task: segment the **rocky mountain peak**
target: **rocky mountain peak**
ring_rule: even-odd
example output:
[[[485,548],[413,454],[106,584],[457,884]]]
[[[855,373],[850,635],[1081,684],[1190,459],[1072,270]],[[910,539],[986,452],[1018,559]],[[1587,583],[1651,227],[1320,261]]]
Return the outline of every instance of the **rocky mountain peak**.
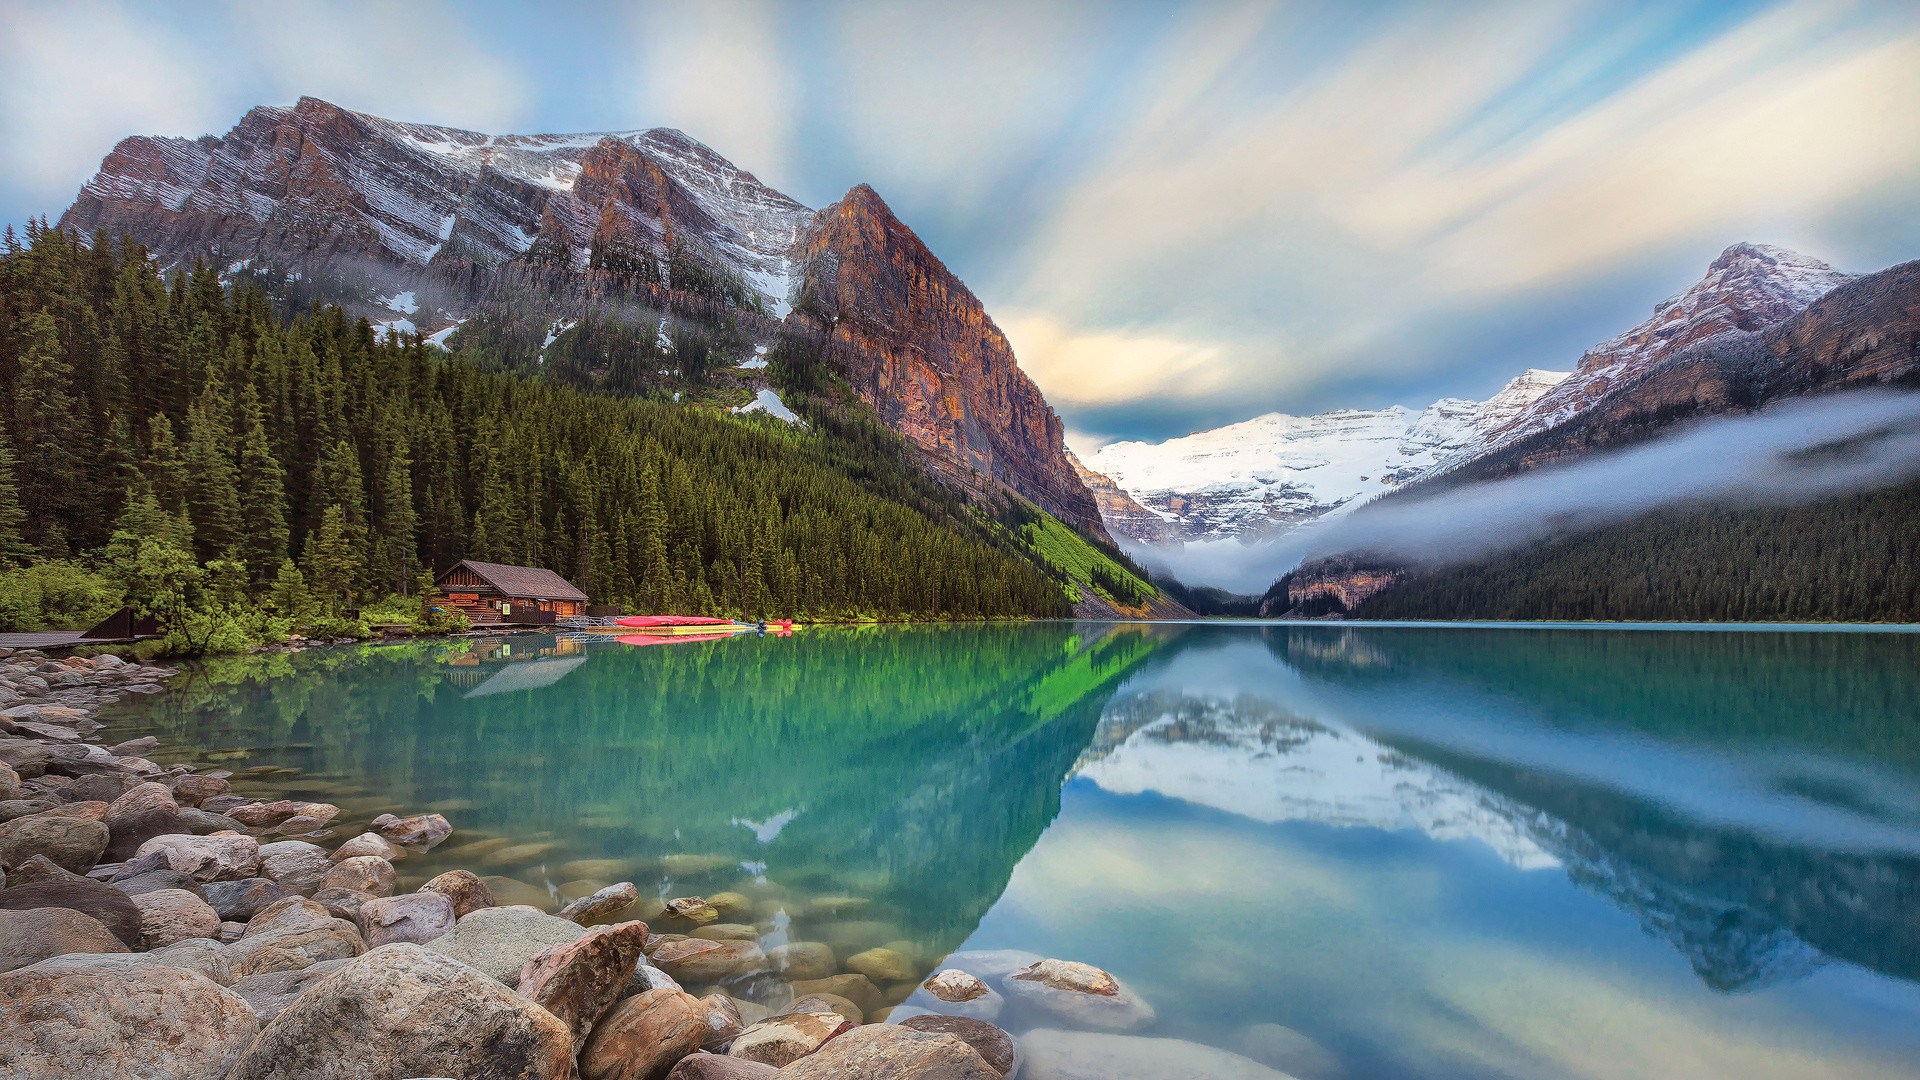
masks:
[[[1009,487],[1064,520],[1105,536],[1096,501],[1074,470],[1065,449],[1063,424],[1019,366],[1007,339],[968,288],[944,266],[871,187],[862,184],[817,215],[800,240],[795,260],[816,315],[824,318],[825,346],[860,394],[889,425],[925,454],[930,466],[963,487]]]

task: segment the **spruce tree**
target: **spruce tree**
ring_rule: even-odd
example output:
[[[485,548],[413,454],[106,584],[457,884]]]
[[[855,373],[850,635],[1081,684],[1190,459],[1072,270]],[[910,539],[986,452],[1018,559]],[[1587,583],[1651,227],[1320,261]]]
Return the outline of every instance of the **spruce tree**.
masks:
[[[65,549],[61,526],[63,510],[84,494],[77,490],[80,478],[77,450],[86,436],[69,390],[72,375],[51,316],[43,310],[28,321],[26,348],[19,361],[15,390],[14,438],[18,449],[19,502],[25,514],[29,540],[52,555],[55,547]]]

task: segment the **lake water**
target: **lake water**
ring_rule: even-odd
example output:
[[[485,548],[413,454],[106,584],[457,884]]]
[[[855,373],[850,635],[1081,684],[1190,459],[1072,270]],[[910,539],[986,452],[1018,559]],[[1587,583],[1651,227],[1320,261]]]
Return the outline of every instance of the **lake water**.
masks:
[[[1920,634],[1066,623],[822,630],[640,648],[532,635],[215,661],[114,717],[115,735],[159,734],[171,759],[221,763],[242,789],[339,803],[349,829],[382,811],[443,810],[458,830],[442,849],[401,862],[404,889],[451,865],[492,873],[501,902],[546,901],[626,878],[655,898],[740,892],[767,941],[824,940],[840,955],[893,942],[927,972],[952,950],[1016,949],[1089,962],[1113,972],[1157,1010],[1144,1035],[1193,1040],[1319,1077],[1920,1077]],[[744,996],[780,993],[765,977],[733,988]]]

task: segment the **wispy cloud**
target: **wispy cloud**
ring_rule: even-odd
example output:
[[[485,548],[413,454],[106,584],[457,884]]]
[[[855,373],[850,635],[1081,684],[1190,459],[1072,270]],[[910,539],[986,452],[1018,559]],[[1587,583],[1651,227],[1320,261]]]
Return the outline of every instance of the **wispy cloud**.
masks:
[[[0,133],[12,153],[0,170],[0,206],[10,216],[57,211],[120,135],[220,132],[249,106],[313,94],[381,115],[497,130],[566,131],[675,125],[814,206],[869,181],[985,300],[1041,386],[1086,438],[1161,436],[1259,413],[1486,395],[1524,366],[1562,366],[1694,278],[1724,245],[1746,239],[1785,244],[1859,270],[1920,254],[1920,15],[1920,9],[1865,0],[1752,0],[1329,4],[1308,0],[933,3],[928,0],[717,0],[713,4],[305,3],[137,4],[100,0],[55,6],[0,0],[10,32],[0,44]]]

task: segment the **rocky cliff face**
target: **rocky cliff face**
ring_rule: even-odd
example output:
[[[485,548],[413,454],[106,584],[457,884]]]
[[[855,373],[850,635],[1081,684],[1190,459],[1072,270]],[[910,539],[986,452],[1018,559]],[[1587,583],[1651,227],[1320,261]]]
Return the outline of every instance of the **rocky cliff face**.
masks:
[[[1342,618],[1365,600],[1395,585],[1408,575],[1407,568],[1364,556],[1342,556],[1308,562],[1280,578],[1261,599],[1260,616],[1268,618]]]
[[[935,469],[962,486],[1001,485],[1025,496],[1060,518],[1105,538],[1098,506],[1068,460],[1061,421],[1017,363],[1008,342],[977,299],[891,211],[877,193],[863,185],[817,215],[796,251],[803,310],[794,317],[815,320],[824,335],[827,354],[882,419],[922,451]]]
[[[1181,539],[1177,531],[1158,515],[1144,508],[1109,478],[1088,468],[1069,450],[1068,461],[1094,498],[1103,522],[1111,533],[1152,542],[1163,542]]]

